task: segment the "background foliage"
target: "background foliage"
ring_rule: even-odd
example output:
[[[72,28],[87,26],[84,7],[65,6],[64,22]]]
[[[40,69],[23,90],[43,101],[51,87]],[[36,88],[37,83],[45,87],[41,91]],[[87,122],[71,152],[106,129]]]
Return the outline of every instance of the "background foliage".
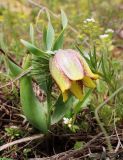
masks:
[[[69,21],[68,22],[69,25],[65,34],[65,42],[63,48],[71,48],[78,49],[84,55],[93,71],[98,71],[101,77],[101,79],[97,81],[97,89],[94,90],[92,94],[90,93],[78,112],[76,114],[77,106],[75,107],[74,113],[68,113],[65,117],[71,118],[72,116],[73,121],[72,123],[73,127],[71,128],[61,122],[63,129],[64,133],[71,132],[76,132],[79,130],[92,132],[92,130],[100,130],[100,128],[96,126],[95,115],[95,111],[96,107],[102,103],[120,87],[122,86],[123,78],[123,69],[122,71],[123,63],[122,59],[123,57],[122,53],[123,51],[123,24],[122,20],[123,14],[123,0],[78,0],[80,1],[72,0],[64,0],[60,1],[56,0],[34,0],[36,1],[28,0],[13,0],[12,3],[8,0],[3,0],[5,1],[0,2],[0,48],[2,49],[19,64],[21,65],[23,55],[28,52],[25,47],[20,43],[20,39],[24,39],[30,42],[29,28],[30,30],[30,24],[33,24],[35,32],[35,41],[36,45],[40,48],[44,47],[43,43],[44,43],[42,30],[44,29],[48,21],[46,16],[45,11],[49,11],[53,25],[56,31],[56,37],[62,28],[59,27],[60,19],[60,10],[61,8],[65,11]],[[123,92],[121,92],[112,99],[101,109],[99,113],[101,121],[109,133],[114,126],[114,122],[117,123],[117,126],[122,126],[123,116]],[[19,110],[19,114],[22,114],[20,110],[19,96],[18,92],[18,88],[14,86],[7,86],[0,90],[0,98],[9,101],[9,105],[13,107],[17,107]],[[14,123],[6,124],[2,126],[0,131],[1,136],[4,135],[3,130],[6,134],[11,140],[20,136],[26,135],[25,130],[21,125],[17,128],[9,127],[15,125]],[[9,71],[5,69],[2,55],[0,55],[0,86],[4,85],[4,84],[10,80]],[[95,22],[90,22],[84,23],[89,18],[94,18]],[[30,151],[27,149],[23,154],[27,156]],[[108,29],[112,29],[113,32],[106,33]],[[76,142],[74,147],[76,148],[80,143]],[[108,35],[107,37],[101,38],[101,35]],[[3,144],[4,139],[0,139],[0,143]],[[1,100],[0,107],[1,107],[4,106]],[[1,115],[3,114],[3,110],[0,108]],[[18,87],[18,81],[14,84]],[[34,86],[35,89],[38,86]],[[23,122],[25,120],[22,118]],[[88,90],[85,92],[88,93]]]

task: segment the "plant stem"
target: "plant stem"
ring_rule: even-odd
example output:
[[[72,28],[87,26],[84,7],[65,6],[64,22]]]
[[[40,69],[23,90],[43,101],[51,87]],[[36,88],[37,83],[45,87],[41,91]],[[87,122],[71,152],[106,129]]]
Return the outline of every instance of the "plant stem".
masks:
[[[88,15],[90,18],[91,14],[91,2],[92,1],[88,0]]]
[[[115,91],[112,95],[101,104],[96,108],[95,112],[95,116],[98,123],[106,139],[109,151],[112,152],[113,150],[110,140],[110,139],[106,130],[103,125],[103,124],[100,119],[99,116],[99,114],[98,113],[101,108],[109,101],[115,96],[122,90],[123,90],[123,86],[121,87]]]

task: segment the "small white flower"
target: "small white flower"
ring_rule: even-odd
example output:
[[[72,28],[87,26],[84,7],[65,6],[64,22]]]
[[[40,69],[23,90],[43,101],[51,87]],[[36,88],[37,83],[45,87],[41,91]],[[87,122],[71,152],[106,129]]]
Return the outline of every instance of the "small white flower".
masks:
[[[102,39],[108,38],[109,35],[107,34],[103,34],[105,35],[100,35],[99,38]]]
[[[69,119],[64,117],[63,120],[64,125],[65,124],[69,124]]]
[[[114,33],[114,30],[109,28],[109,29],[106,30],[105,33]]]
[[[94,24],[95,20],[94,18],[88,18],[82,22],[85,22],[83,23],[93,22]]]
[[[68,127],[71,128],[72,126],[72,124],[68,124]]]
[[[72,118],[69,119],[69,118],[64,117],[63,119],[63,123],[67,125],[68,125],[69,128],[71,128],[72,124],[71,125],[72,121]]]

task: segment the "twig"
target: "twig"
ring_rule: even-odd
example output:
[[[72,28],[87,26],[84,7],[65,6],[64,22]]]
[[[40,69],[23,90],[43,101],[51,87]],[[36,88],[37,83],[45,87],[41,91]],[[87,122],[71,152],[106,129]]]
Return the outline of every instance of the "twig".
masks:
[[[45,136],[42,134],[37,134],[39,135],[34,135],[29,137],[21,138],[23,139],[16,140],[12,142],[5,144],[1,146],[0,147],[0,151],[7,149],[7,148],[17,144],[23,143],[29,141],[31,141],[37,139],[43,138]]]
[[[4,55],[8,57],[8,59],[12,61],[14,63],[20,67],[10,56],[6,54],[4,50],[0,48],[0,52]]]
[[[32,0],[28,0],[28,2],[40,8],[41,10],[40,9],[38,17],[40,15],[43,10],[47,12],[47,11],[52,14],[55,18],[59,18],[61,16],[57,14],[56,14],[50,10],[50,9],[45,6],[41,5],[37,3]],[[79,33],[76,29],[71,26],[71,24],[69,24],[69,27],[74,33],[79,34]]]
[[[44,6],[35,2],[32,0],[28,0],[28,2],[42,9],[42,10],[49,11],[55,18],[59,18],[59,15],[56,14],[51,11],[51,10]]]
[[[71,157],[77,156],[77,155],[82,153],[83,152],[85,148],[89,147],[93,142],[95,142],[96,139],[100,137],[103,133],[100,133],[91,140],[85,144],[86,145],[81,148],[76,150],[70,150],[63,152],[47,158],[47,160],[49,159],[48,158],[50,159],[49,160],[51,159],[55,159],[66,160],[70,158]],[[46,160],[44,159],[39,159],[42,160]]]
[[[115,150],[115,153],[117,153],[121,145],[122,149],[123,149],[123,146],[119,137],[116,126],[116,124],[115,120],[116,122],[115,118],[115,114],[116,114],[114,110],[114,127],[116,134],[117,140],[118,138],[118,143]]]
[[[99,117],[99,113],[98,115],[100,109],[109,101],[115,96],[122,90],[123,90],[123,86],[121,87],[115,91],[112,95],[101,104],[96,108],[95,112],[95,116],[98,123],[106,139],[109,151],[112,152],[113,151],[109,136],[108,135],[106,129],[104,128],[102,123]]]
[[[14,63],[19,67],[22,68],[21,66],[16,63],[13,59],[4,52],[5,51],[0,48],[0,52],[4,55],[7,56],[8,59]],[[38,85],[37,81],[33,78],[32,77],[33,82],[34,82]],[[32,67],[28,68],[25,72],[28,71],[28,69],[31,71],[32,68],[30,68]],[[22,73],[18,76],[21,76],[21,74],[24,74],[23,77],[25,74],[24,73],[24,72]],[[17,76],[16,78],[18,78]],[[15,81],[15,80],[14,79],[14,81]],[[10,81],[10,83],[11,83],[11,82]]]
[[[42,34],[42,32],[40,31],[41,27],[39,30],[38,26],[38,22],[41,14],[44,10],[45,9],[40,9],[36,17],[36,28],[39,33]]]
[[[31,71],[32,67],[29,68],[25,71],[20,74],[18,75],[20,76],[18,76],[14,79],[10,81],[4,85],[0,86],[0,90],[1,89],[9,85],[10,85],[21,78],[22,77],[26,75]]]
[[[69,154],[69,152],[67,155],[60,159],[61,160],[65,160],[77,154],[83,153],[82,152],[83,150],[88,147],[94,142],[95,142],[96,139],[100,137],[103,133],[100,133],[91,140],[85,144],[82,148],[75,150]]]

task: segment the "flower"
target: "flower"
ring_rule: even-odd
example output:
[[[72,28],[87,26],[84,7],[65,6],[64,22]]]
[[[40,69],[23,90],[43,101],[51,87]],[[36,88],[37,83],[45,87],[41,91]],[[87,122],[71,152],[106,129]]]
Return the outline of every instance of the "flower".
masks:
[[[80,100],[84,99],[83,98],[83,85],[90,88],[95,88],[96,86],[93,80],[95,80],[99,78],[100,77],[96,74],[92,73],[87,63],[83,57],[76,51],[71,49],[61,50],[56,51],[55,55],[51,58],[50,59],[49,66],[51,74],[54,80],[55,80],[61,91],[63,96],[63,100],[64,102],[68,99],[69,91],[77,98]]]
[[[104,35],[100,35],[99,38],[102,39],[108,38],[110,36],[107,34],[102,34]]]
[[[109,28],[109,29],[106,30],[105,33],[114,33],[114,30]]]
[[[72,118],[69,119],[69,118],[64,117],[63,119],[63,123],[67,125],[68,125],[69,128],[73,127],[72,126]]]
[[[72,124],[68,124],[68,127],[71,128],[72,126]]]
[[[69,118],[64,117],[63,119],[63,123],[66,124],[68,124],[72,122],[72,118],[69,119]]]
[[[88,18],[82,22],[85,22],[83,23],[93,22],[94,24],[95,20],[94,18]]]

